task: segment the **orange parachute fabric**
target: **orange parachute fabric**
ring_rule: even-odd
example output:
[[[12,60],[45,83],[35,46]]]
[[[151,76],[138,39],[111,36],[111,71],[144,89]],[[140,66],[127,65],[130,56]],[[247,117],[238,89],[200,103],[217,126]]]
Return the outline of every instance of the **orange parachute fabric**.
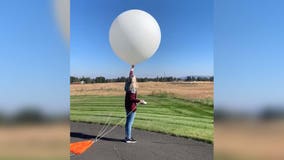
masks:
[[[85,140],[87,141],[82,141],[78,142],[70,143],[70,152],[76,155],[79,155],[83,153],[89,148],[92,146],[95,141],[93,140]]]

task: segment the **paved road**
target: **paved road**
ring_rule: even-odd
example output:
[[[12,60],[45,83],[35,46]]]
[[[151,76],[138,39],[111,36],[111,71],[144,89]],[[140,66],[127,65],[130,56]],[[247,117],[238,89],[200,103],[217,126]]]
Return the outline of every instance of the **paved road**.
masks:
[[[127,144],[122,141],[124,137],[124,127],[118,127],[100,141],[96,143],[84,153],[78,156],[72,156],[71,159],[74,160],[213,160],[213,145],[208,143],[200,142],[195,140],[167,135],[158,133],[150,132],[137,129],[133,129],[133,136],[137,140],[137,144]],[[75,142],[96,137],[96,135],[103,125],[94,124],[71,122],[71,142]]]

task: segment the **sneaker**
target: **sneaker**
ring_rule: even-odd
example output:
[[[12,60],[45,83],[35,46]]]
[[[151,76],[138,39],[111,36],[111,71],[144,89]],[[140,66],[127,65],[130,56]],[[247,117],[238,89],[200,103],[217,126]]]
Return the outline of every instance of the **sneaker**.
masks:
[[[127,137],[125,140],[126,143],[136,143],[136,140],[132,138],[128,139]]]

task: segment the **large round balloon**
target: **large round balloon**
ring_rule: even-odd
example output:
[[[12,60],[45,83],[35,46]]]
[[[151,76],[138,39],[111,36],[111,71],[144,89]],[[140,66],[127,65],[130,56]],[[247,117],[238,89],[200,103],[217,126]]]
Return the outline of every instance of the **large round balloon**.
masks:
[[[159,46],[161,39],[161,35],[160,28],[157,22],[151,15],[146,12],[141,10],[133,9],[134,10],[129,10],[122,13],[114,20],[111,26],[109,33],[109,40],[112,48],[118,57],[130,64],[136,64],[145,60],[151,57],[157,50]]]

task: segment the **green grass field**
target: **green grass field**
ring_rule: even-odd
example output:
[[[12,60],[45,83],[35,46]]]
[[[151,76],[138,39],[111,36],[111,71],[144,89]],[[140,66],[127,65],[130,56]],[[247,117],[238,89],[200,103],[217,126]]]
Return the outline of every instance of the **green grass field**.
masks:
[[[213,141],[213,133],[214,129],[213,122],[213,100],[186,100],[180,99],[167,95],[152,95],[150,96],[140,96],[139,99],[144,99],[149,103],[146,105],[139,105],[136,115],[134,126],[136,128],[179,136],[188,137],[212,143]],[[112,124],[117,123],[121,118],[125,117],[124,102],[124,97],[122,96],[81,96],[71,96],[71,102],[70,117],[71,121],[98,123],[104,123],[109,115]],[[123,123],[120,125],[124,125],[124,121]]]

